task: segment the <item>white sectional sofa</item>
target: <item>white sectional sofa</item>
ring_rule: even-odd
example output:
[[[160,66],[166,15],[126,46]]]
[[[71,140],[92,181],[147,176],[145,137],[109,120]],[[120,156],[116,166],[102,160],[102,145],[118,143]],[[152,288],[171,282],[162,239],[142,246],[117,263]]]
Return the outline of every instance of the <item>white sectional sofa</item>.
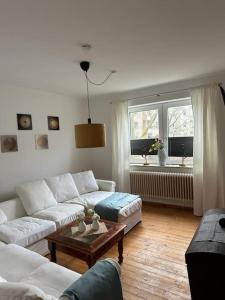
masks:
[[[74,174],[66,174],[23,184],[19,186],[16,190],[19,197],[8,201],[0,202],[0,211],[3,215],[0,214],[0,243],[15,244],[22,246],[44,255],[48,253],[47,241],[45,237],[59,228],[75,220],[78,214],[89,208],[94,208],[97,203],[110,196],[115,192],[115,182],[104,180],[95,180],[92,170]],[[136,200],[122,208],[119,212],[118,221],[127,224],[126,233],[139,222],[141,221],[141,211],[142,201],[138,197]]]
[[[65,290],[73,283],[79,279],[82,275],[76,272],[75,272],[51,262],[46,258],[34,252],[14,244],[8,245],[0,245],[0,299],[11,300],[34,299],[45,300],[68,299],[63,297],[60,297]],[[111,260],[107,260],[113,265],[120,275],[120,268],[118,264]],[[89,289],[86,293],[90,294]],[[96,273],[95,276],[99,276]],[[98,282],[97,278],[96,282]]]

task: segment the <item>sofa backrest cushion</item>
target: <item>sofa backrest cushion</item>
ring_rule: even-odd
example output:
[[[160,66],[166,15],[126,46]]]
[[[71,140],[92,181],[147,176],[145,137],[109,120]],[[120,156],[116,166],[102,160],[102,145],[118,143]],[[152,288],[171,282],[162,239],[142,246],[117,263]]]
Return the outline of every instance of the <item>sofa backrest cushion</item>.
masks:
[[[0,225],[7,222],[7,217],[2,209],[0,207]]]
[[[0,209],[2,209],[7,217],[8,222],[9,221],[26,216],[26,213],[23,205],[20,199],[18,198],[14,198],[16,199],[11,199],[6,201],[0,202]]]
[[[54,296],[45,294],[42,290],[37,287],[33,285],[23,283],[19,282],[20,283],[10,282],[0,282],[0,299],[17,299],[44,300],[57,300]]]
[[[72,174],[74,180],[79,193],[79,194],[83,194],[91,192],[98,191],[99,189],[96,180],[92,171],[90,170],[88,171],[86,171],[78,173]]]
[[[49,178],[46,179],[46,181],[54,196],[58,203],[59,202],[65,202],[65,201],[73,199],[79,196],[79,193],[76,186],[72,176],[70,173],[66,173],[68,174],[65,174]]]
[[[43,180],[39,180],[37,181],[26,183],[21,185],[16,188],[16,191],[19,197],[22,202],[25,209],[28,215],[31,215],[38,211],[43,210],[49,207],[56,206],[57,202],[52,193],[46,182]]]

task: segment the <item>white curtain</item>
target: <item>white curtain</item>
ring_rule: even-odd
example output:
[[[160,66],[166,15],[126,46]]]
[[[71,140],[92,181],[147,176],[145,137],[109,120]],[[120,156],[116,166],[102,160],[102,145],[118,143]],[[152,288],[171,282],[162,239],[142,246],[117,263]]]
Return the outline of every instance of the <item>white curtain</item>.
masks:
[[[112,179],[116,182],[117,186],[117,190],[121,192],[130,192],[130,186],[129,165],[130,145],[129,134],[129,130],[128,107],[128,103],[126,100],[125,102],[113,103],[112,106]]]
[[[192,98],[195,131],[194,136],[194,170],[194,214],[200,216],[207,210],[213,208],[225,208],[225,127],[225,108],[219,87],[215,85],[204,87],[193,90],[191,94]]]

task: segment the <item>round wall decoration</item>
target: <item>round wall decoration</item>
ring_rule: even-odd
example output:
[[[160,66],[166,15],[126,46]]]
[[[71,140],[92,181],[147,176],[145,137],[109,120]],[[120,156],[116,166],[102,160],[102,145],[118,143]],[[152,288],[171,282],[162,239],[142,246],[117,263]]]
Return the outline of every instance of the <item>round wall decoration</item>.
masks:
[[[51,130],[58,130],[60,129],[59,124],[59,117],[52,116],[48,116],[48,129]]]
[[[17,119],[18,129],[21,130],[32,130],[32,120],[31,115],[27,114],[17,114]]]

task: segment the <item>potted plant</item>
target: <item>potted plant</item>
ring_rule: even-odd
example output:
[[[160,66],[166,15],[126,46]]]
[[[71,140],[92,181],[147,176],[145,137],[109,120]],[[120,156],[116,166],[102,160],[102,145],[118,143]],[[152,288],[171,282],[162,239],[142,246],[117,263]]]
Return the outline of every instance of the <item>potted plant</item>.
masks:
[[[157,151],[159,163],[160,166],[165,166],[166,162],[167,155],[166,157],[166,155],[164,143],[159,139],[155,139],[155,141],[150,147],[149,153],[150,151],[150,153],[154,151]]]

